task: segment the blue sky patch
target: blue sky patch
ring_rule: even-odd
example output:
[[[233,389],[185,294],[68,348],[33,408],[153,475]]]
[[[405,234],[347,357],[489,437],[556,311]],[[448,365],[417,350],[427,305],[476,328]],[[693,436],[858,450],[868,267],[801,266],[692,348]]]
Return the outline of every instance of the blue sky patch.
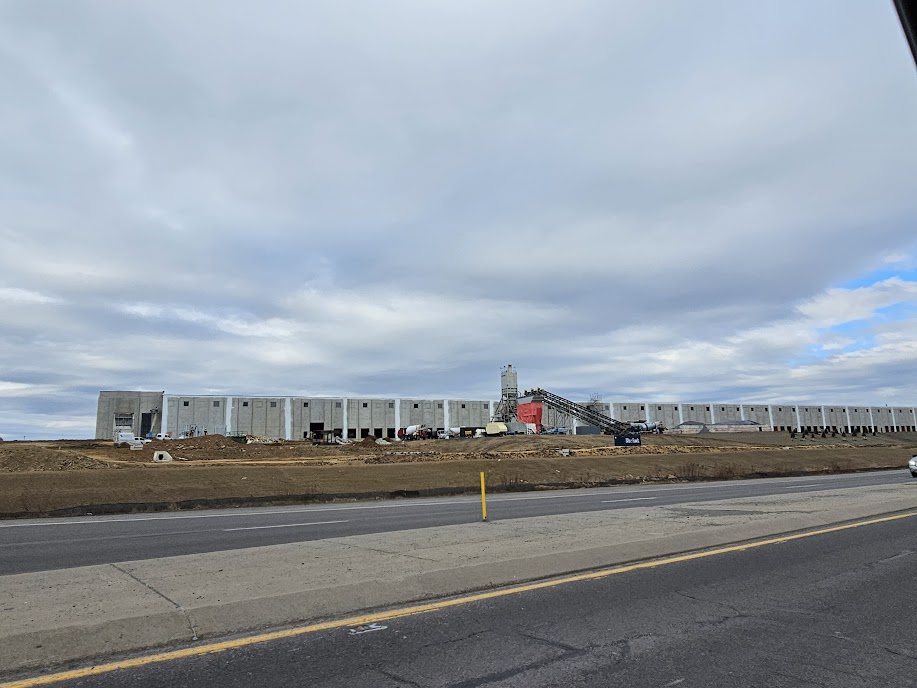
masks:
[[[877,270],[857,278],[852,279],[839,285],[840,288],[849,289],[854,289],[866,287],[897,277],[904,281],[917,282],[917,269],[907,270],[889,268],[887,269]]]

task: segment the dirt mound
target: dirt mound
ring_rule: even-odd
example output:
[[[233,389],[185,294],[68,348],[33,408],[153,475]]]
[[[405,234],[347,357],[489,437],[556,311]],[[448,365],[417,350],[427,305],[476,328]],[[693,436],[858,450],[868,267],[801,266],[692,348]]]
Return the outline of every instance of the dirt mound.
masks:
[[[80,469],[108,468],[107,464],[89,457],[74,452],[27,445],[21,445],[10,443],[3,443],[0,447],[0,471],[7,472],[40,471],[58,471]]]
[[[353,439],[350,444],[340,445],[346,452],[351,453],[359,452],[364,453],[370,451],[374,452],[383,450],[384,445],[380,445],[376,444],[376,438],[372,434],[358,441]]]
[[[234,438],[221,435],[208,435],[191,438],[160,441],[156,440],[144,445],[142,450],[134,451],[125,446],[116,449],[110,441],[87,453],[104,460],[110,459],[119,462],[144,463],[152,462],[153,452],[162,450],[167,451],[177,460],[184,459],[194,461],[227,460],[242,461],[276,459],[281,461],[301,457],[316,458],[340,455],[340,446],[312,447],[311,442],[285,440],[273,441],[267,444],[258,442],[250,443],[238,441]]]
[[[449,456],[430,451],[405,451],[399,452],[395,452],[388,452],[375,456],[368,456],[363,458],[363,463],[368,464],[385,464],[408,463],[417,463],[435,461],[445,461]]]
[[[250,437],[236,438],[218,434],[165,441],[153,440],[137,452],[125,446],[116,449],[111,440],[86,440],[26,442],[6,442],[0,447],[17,448],[15,459],[9,458],[0,468],[2,472],[52,470],[91,467],[127,467],[137,464],[153,464],[153,451],[167,450],[177,462],[285,463],[306,462],[313,465],[330,464],[403,464],[479,460],[504,463],[526,460],[583,457],[612,459],[617,463],[631,457],[657,455],[677,455],[679,463],[690,462],[689,456],[709,462],[725,455],[778,454],[804,460],[813,452],[824,450],[846,453],[881,447],[893,452],[905,448],[911,456],[917,435],[887,435],[877,438],[826,438],[795,440],[785,433],[741,433],[719,436],[709,433],[699,436],[644,435],[642,447],[615,447],[609,436],[513,436],[479,439],[421,440],[380,446],[372,436],[344,445],[315,445],[309,440],[275,440],[247,443]]]

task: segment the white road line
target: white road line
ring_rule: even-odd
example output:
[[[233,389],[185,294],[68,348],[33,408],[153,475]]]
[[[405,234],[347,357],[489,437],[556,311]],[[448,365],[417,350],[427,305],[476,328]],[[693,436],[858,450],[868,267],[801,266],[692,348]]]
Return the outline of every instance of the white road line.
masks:
[[[9,528],[36,527],[71,525],[97,525],[116,523],[217,518],[233,518],[302,513],[324,513],[338,511],[446,506],[452,505],[476,504],[479,498],[469,497],[461,499],[369,505],[349,506],[334,506],[314,508],[265,511],[250,511],[234,513],[200,514],[188,514],[168,516],[156,516],[125,518],[110,518],[100,517],[88,520],[47,521],[23,523],[0,523],[0,529]],[[558,490],[556,494],[544,494],[536,496],[504,497],[496,495],[489,498],[492,503],[523,501],[534,501],[548,499],[567,499],[626,494],[644,494],[650,492],[671,492],[709,490],[759,485],[771,481],[789,481],[795,478],[778,478],[776,479],[756,479],[752,481],[727,481],[703,485],[690,485],[662,488],[638,488],[634,490],[624,491],[619,488],[612,491],[590,491],[574,494],[566,494],[566,490]],[[843,479],[861,478],[863,474],[843,475],[824,476],[825,482]],[[802,487],[817,486],[818,484],[791,486],[789,487]]]
[[[637,501],[654,500],[658,498],[654,497],[638,497],[640,498],[635,498],[612,500],[607,500],[600,502],[604,504],[609,503],[630,502]]]
[[[346,520],[337,520],[335,521],[313,522],[308,523],[286,524],[251,527],[243,527],[223,529],[223,532],[229,532],[246,530],[269,529],[276,528],[299,527],[320,525],[344,523],[350,522]]]
[[[816,484],[805,484],[803,485],[798,485],[784,486],[784,489],[795,489],[809,487],[816,487],[820,485]]]
[[[155,521],[220,518],[254,517],[259,516],[353,510],[430,506],[472,503],[476,503],[476,499],[470,498],[459,501],[388,504],[365,506],[316,508],[230,513],[183,515],[151,517],[121,518],[116,519],[100,518],[92,520],[22,523],[0,524],[0,529],[5,528],[68,525],[96,525],[110,523]]]
[[[331,507],[233,513],[205,514],[128,518],[102,518],[91,520],[22,523],[0,524],[0,528],[32,527],[66,525],[95,525],[111,523],[220,518],[231,518],[302,513],[324,513],[338,511],[387,509],[430,506],[431,507],[478,503],[479,498],[470,497],[466,499],[430,502],[408,502],[389,504],[350,506],[335,506]],[[578,498],[620,494],[631,494],[635,492],[595,492],[576,494],[564,494],[561,489],[557,494],[510,498],[490,497],[491,502],[507,502],[565,498]],[[717,486],[698,486],[694,489],[709,489]],[[662,491],[664,490],[647,490],[646,491]]]

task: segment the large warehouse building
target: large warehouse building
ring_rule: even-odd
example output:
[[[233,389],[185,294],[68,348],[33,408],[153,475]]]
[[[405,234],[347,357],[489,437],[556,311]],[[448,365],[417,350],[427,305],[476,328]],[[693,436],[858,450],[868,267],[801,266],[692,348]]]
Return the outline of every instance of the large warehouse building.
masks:
[[[395,438],[398,428],[421,424],[437,430],[458,427],[484,427],[496,409],[497,401],[479,400],[257,396],[186,396],[144,391],[101,391],[98,400],[96,438],[109,439],[118,428],[139,435],[168,433],[172,436],[240,433],[274,438],[301,439],[331,433],[356,438],[370,436]],[[808,431],[915,432],[917,410],[912,407],[880,407],[864,405],[821,405],[786,403],[763,404],[692,402],[675,403],[590,401],[582,403],[621,421],[660,423],[670,429],[691,423],[714,427],[718,425],[751,424],[762,430],[786,431],[794,428]],[[577,420],[546,407],[543,422],[546,427],[576,427]]]
[[[101,391],[98,402],[96,439],[110,438],[118,428],[133,431],[135,435],[167,433],[172,435],[235,434],[259,435],[271,438],[302,439],[331,433],[352,438],[370,436],[395,438],[398,428],[421,424],[434,429],[454,427],[483,427],[491,418],[491,401],[483,400],[345,398],[314,397],[188,396],[136,391]]]
[[[623,421],[645,420],[660,423],[670,429],[688,422],[712,425],[752,422],[767,430],[782,431],[797,429],[809,432],[822,431],[915,432],[915,407],[880,407],[864,405],[831,405],[799,404],[791,402],[764,404],[694,402],[679,403],[629,402],[614,402],[606,412]]]

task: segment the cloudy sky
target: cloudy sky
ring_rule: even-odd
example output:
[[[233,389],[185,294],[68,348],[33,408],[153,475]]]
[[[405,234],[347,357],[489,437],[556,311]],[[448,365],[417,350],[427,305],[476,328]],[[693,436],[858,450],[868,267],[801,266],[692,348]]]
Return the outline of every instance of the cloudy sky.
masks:
[[[99,389],[141,389],[199,393],[498,397],[500,366],[510,362],[520,370],[520,383],[582,398],[678,400],[917,404],[917,75],[891,2],[544,0],[277,0],[204,2],[197,0],[0,1],[0,437],[91,437]]]

